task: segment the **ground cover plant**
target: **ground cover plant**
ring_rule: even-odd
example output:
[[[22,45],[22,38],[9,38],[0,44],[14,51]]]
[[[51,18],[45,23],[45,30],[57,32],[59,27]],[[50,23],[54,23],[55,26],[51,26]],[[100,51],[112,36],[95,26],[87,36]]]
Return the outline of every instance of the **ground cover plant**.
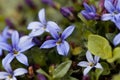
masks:
[[[120,0],[15,0],[17,1],[9,0],[0,0],[0,31],[1,29],[0,38],[0,80],[119,80],[120,76]]]

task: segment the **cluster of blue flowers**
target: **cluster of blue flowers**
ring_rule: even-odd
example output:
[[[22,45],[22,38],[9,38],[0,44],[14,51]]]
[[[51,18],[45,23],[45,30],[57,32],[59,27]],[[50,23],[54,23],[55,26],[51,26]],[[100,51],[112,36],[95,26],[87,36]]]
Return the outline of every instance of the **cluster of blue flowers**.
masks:
[[[51,40],[48,40],[43,43],[40,48],[51,48],[57,46],[57,50],[60,55],[67,56],[70,48],[69,49],[69,45],[67,41],[65,41],[66,38],[71,35],[75,27],[75,26],[72,25],[66,28],[63,32],[64,33],[60,33],[63,31],[61,29],[55,22],[51,21],[46,21],[45,16],[45,9],[41,9],[39,12],[39,18],[40,22],[36,21],[37,22],[32,22],[28,25],[27,29],[32,30],[30,34],[29,35],[25,35],[21,37],[20,37],[18,32],[15,30],[9,31],[11,30],[7,27],[5,28],[0,36],[0,54],[1,56],[3,52],[1,51],[4,50],[8,52],[8,53],[2,61],[2,64],[5,69],[8,72],[0,72],[0,79],[4,79],[9,80],[9,79],[16,80],[16,77],[14,76],[19,76],[24,74],[28,72],[27,70],[23,68],[19,68],[13,71],[12,70],[10,63],[12,62],[15,57],[20,63],[21,63],[27,66],[29,66],[28,60],[26,56],[25,57],[24,52],[33,47],[36,44],[32,41],[33,39],[33,37],[39,36],[43,34],[45,32],[49,32],[52,36],[55,39]],[[11,40],[11,44],[8,43],[7,40],[8,39],[10,38]]]

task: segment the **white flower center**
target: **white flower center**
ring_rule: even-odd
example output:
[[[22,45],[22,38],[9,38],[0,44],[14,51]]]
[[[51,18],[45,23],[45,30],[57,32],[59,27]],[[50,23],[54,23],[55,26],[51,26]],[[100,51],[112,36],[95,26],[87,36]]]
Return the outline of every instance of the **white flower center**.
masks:
[[[90,61],[88,65],[91,67],[93,67],[95,64],[91,62]]]

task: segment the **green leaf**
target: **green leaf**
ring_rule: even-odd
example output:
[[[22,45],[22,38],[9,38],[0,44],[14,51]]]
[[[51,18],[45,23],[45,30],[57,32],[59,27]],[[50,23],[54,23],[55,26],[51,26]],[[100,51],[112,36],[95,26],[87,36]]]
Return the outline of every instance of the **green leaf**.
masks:
[[[80,12],[78,15],[78,17],[88,26],[89,25],[88,22]]]
[[[44,75],[49,79],[51,79],[51,78],[45,71],[40,68],[40,69],[37,70],[37,72]]]
[[[118,59],[120,59],[120,47],[116,47],[113,51],[113,57],[107,60],[107,61],[111,63]]]
[[[108,64],[104,62],[101,62],[101,64],[103,68],[102,76],[103,75],[109,75],[110,73],[110,69]]]
[[[53,76],[54,80],[56,78],[61,78],[66,74],[70,67],[72,63],[73,62],[69,60],[67,61],[66,61],[57,66],[57,67],[53,72]]]
[[[110,46],[108,41],[103,37],[98,35],[90,35],[88,38],[88,50],[93,54],[102,58],[103,59],[108,59],[112,57],[112,51],[111,46]]]
[[[120,74],[116,75],[114,75],[112,79],[113,80],[120,80]]]
[[[99,69],[96,68],[95,73],[96,80],[99,80],[100,75],[102,74],[103,70]]]

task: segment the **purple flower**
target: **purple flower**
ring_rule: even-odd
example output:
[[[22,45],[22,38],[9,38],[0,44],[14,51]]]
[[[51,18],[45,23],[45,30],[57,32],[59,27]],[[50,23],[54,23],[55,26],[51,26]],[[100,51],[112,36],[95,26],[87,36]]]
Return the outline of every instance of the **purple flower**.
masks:
[[[87,75],[87,74],[93,67],[101,69],[103,69],[100,63],[99,62],[99,57],[97,56],[94,57],[94,59],[89,51],[86,52],[86,57],[88,61],[89,62],[85,61],[82,61],[78,63],[78,66],[85,67],[86,67],[83,72],[84,76]]]
[[[16,70],[12,71],[11,66],[9,64],[5,65],[3,64],[4,67],[7,72],[0,72],[0,80],[2,79],[3,80],[3,79],[8,80],[17,80],[16,77],[16,76],[20,76],[26,74],[28,71],[26,69],[22,68],[14,69]]]
[[[75,17],[74,16],[72,12],[74,9],[71,7],[62,7],[61,6],[60,11],[62,15],[70,20],[74,20]]]
[[[91,19],[95,19],[96,17],[97,16],[95,7],[93,5],[89,6],[88,4],[84,3],[83,3],[85,10],[82,10],[81,13],[86,19],[90,20]]]
[[[32,31],[29,35],[33,37],[34,36],[38,36],[42,34],[46,31],[47,32],[49,32],[49,28],[52,28],[58,31],[60,31],[60,29],[56,23],[52,21],[48,21],[48,23],[45,18],[45,9],[41,9],[39,12],[39,18],[40,22],[36,21],[37,22],[32,22],[28,25],[28,29],[32,30]]]
[[[114,37],[113,42],[113,43],[116,47],[119,43],[120,45],[120,33],[119,33]]]
[[[41,46],[40,48],[51,48],[57,46],[57,50],[60,55],[62,55],[66,56],[68,54],[69,50],[69,45],[67,41],[64,40],[69,36],[70,36],[73,31],[75,27],[73,26],[69,26],[69,27],[65,29],[61,35],[58,34],[57,31],[53,30],[55,29],[49,29],[51,30],[51,34],[54,39],[45,41]]]
[[[34,43],[32,43],[32,38],[31,38],[28,36],[24,36],[20,38],[19,39],[19,35],[17,31],[14,31],[12,34],[11,38],[12,44],[13,45],[10,45],[4,42],[0,42],[0,48],[9,52],[7,56],[2,60],[2,62],[7,64],[8,63],[9,63],[16,57],[17,60],[22,63],[28,66],[28,61],[27,57],[22,53],[27,50],[33,46],[34,46]]]
[[[54,4],[53,0],[41,0],[41,2],[45,4],[53,6],[52,5]]]
[[[112,20],[110,21],[114,22],[118,29],[120,29],[120,22],[119,24],[120,20],[120,7],[119,3],[120,5],[120,0],[117,0],[117,2],[115,6],[112,2],[112,0],[105,0],[104,5],[106,9],[109,13],[104,14],[102,15],[102,19],[103,21]]]

